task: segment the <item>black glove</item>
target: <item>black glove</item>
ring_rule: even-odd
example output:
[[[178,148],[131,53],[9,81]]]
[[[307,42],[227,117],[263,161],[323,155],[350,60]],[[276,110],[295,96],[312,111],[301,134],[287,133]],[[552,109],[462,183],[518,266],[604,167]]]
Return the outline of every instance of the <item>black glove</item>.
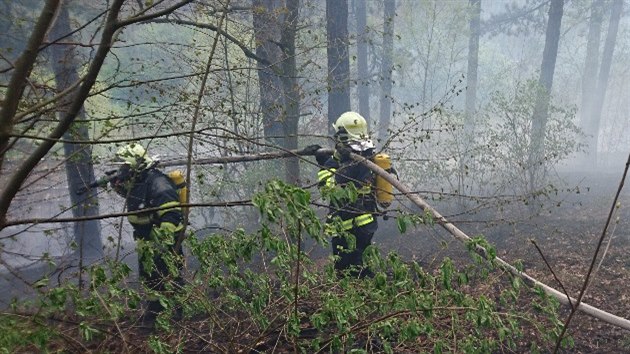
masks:
[[[301,152],[304,155],[316,155],[316,153],[319,149],[323,148],[319,145],[315,144],[313,145],[309,145],[302,149]]]
[[[335,145],[335,149],[340,159],[340,161],[346,161],[350,159],[351,149],[347,146],[341,143],[338,143]]]
[[[315,153],[316,160],[317,162],[320,166],[324,166],[326,162],[332,155],[330,152],[323,152],[323,150]]]

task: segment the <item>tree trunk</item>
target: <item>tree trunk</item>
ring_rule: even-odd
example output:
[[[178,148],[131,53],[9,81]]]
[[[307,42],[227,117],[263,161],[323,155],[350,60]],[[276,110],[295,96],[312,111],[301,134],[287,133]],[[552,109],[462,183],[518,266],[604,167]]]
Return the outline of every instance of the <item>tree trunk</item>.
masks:
[[[594,141],[597,132],[594,128],[593,115],[592,116],[593,109],[594,95],[596,91],[599,57],[599,50],[601,34],[601,29],[603,17],[603,10],[604,0],[594,0],[591,6],[591,17],[589,23],[589,27],[585,60],[582,83],[582,94],[580,111],[581,113],[581,127],[587,135],[586,141],[587,147],[587,152],[585,156],[583,165],[585,168],[594,167],[595,161],[595,157],[591,148],[596,148]]]
[[[545,133],[548,117],[548,110],[558,50],[563,9],[564,0],[551,0],[546,31],[545,46],[544,48],[539,80],[541,90],[536,101],[532,116],[532,129],[530,137],[531,146],[530,147],[528,164],[529,174],[530,192],[533,192],[538,186],[544,172],[544,153]]]
[[[283,88],[286,99],[285,103],[286,115],[285,124],[286,140],[285,149],[297,149],[298,143],[298,125],[300,113],[300,99],[299,84],[297,79],[297,75],[295,45],[298,18],[299,0],[286,0],[286,15],[282,29],[282,34],[281,41],[284,52],[283,65]],[[286,178],[289,183],[297,184],[300,178],[299,161],[296,157],[285,160],[286,172]]]
[[[329,129],[332,135],[332,125],[341,114],[350,110],[349,75],[348,34],[347,24],[348,18],[348,5],[347,0],[326,0],[327,38],[328,42],[327,55],[328,77],[328,88],[329,92],[328,105],[328,115]]]
[[[596,166],[597,162],[598,140],[602,110],[606,94],[608,83],[612,59],[616,41],[623,4],[623,0],[614,0],[611,6],[611,15],[609,23],[608,31],[602,54],[602,59],[597,82],[597,87],[595,91],[592,109],[590,116],[590,129],[586,132],[594,134],[588,148],[589,155]]]
[[[395,15],[396,4],[395,0],[384,0],[384,6],[383,19],[384,23],[383,34],[383,50],[381,66],[381,81],[380,110],[378,136],[380,142],[384,143],[387,139],[389,126],[391,119],[391,107],[392,103],[391,98],[392,87],[393,57],[393,46]]]
[[[94,171],[90,145],[64,142],[64,155],[66,159],[66,172],[73,216],[78,217],[99,215],[99,204],[95,189],[88,190],[83,196],[78,194],[79,189],[94,181]],[[54,44],[50,47],[52,62],[51,66],[55,75],[56,87],[59,92],[67,89],[79,80],[78,67],[76,60],[78,54],[74,46]],[[81,259],[101,257],[103,253],[99,220],[74,222],[74,236]],[[73,42],[71,31],[69,16],[67,6],[62,6],[49,34],[50,41],[64,37],[66,42]],[[64,140],[71,141],[89,141],[88,123],[83,122],[72,124],[70,128],[63,136]],[[63,116],[71,94],[65,99],[59,102],[58,108],[60,116]],[[82,107],[77,115],[78,120],[85,120],[85,111]]]
[[[358,96],[359,112],[369,123],[370,121],[370,77],[368,64],[367,19],[366,0],[355,0],[355,10],[357,25],[357,67],[358,85],[357,92]]]
[[[260,61],[257,62],[259,83],[260,103],[264,135],[267,143],[282,148],[286,147],[284,122],[285,118],[285,101],[282,78],[277,74],[281,72],[282,52],[277,44],[280,40],[281,35],[278,19],[278,0],[253,0],[253,22],[256,45],[256,55],[271,64],[266,64]],[[269,177],[278,177],[282,175],[280,171],[282,165],[278,164],[269,170],[275,174]]]
[[[469,28],[469,32],[468,64],[467,71],[467,88],[465,102],[465,113],[463,131],[463,137],[462,150],[459,163],[459,184],[458,188],[460,193],[465,193],[466,186],[465,183],[467,172],[471,159],[468,157],[473,154],[469,150],[474,144],[474,138],[476,101],[478,80],[478,59],[480,32],[480,24],[481,0],[469,0],[470,13]]]
[[[280,41],[280,30],[276,13],[277,7],[277,0],[254,0],[253,21],[256,44],[256,55],[271,64],[267,65],[259,61],[257,62],[260,94],[260,101],[264,133],[267,142],[284,147],[284,129],[283,125],[284,111],[284,98],[282,92],[282,81],[279,75],[282,52],[276,43]]]

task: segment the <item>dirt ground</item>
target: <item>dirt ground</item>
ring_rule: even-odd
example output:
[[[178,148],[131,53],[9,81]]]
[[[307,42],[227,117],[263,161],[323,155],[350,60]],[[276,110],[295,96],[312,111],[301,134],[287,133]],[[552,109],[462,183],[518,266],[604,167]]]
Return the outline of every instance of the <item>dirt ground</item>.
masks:
[[[519,230],[520,236],[516,242],[505,241],[499,244],[501,257],[509,261],[519,259],[524,260],[526,272],[537,279],[557,289],[561,288],[549,268],[551,268],[569,294],[576,298],[582,288],[605,224],[605,211],[601,209],[586,211],[581,209],[568,208],[557,212],[553,222],[525,230]],[[628,220],[624,219],[609,226],[610,231],[615,231],[611,240],[609,232],[601,246],[591,274],[590,283],[583,298],[583,302],[620,317],[630,318],[630,234],[628,230]],[[578,353],[630,353],[630,331],[624,330],[579,312],[572,320],[567,333],[574,338],[575,348],[569,352]],[[566,320],[570,310],[566,308],[560,320]],[[530,240],[534,240],[543,253],[536,251]],[[542,259],[543,254],[549,265],[548,267]]]
[[[584,188],[579,194],[574,191],[556,196],[553,203],[540,210],[538,216],[528,216],[527,207],[514,205],[503,208],[494,208],[474,217],[474,222],[458,215],[449,219],[471,236],[482,234],[496,247],[498,256],[511,264],[522,260],[526,274],[560,291],[563,286],[572,297],[577,297],[582,287],[596,251],[619,184],[619,177],[612,177]],[[619,197],[620,206],[614,209],[613,217],[598,253],[583,302],[622,318],[630,319],[630,212],[623,206],[630,201],[630,192],[624,191]],[[434,264],[447,256],[466,264],[471,259],[460,243],[439,227],[430,228],[421,227],[408,236],[393,236],[389,241],[383,234],[378,241],[384,249],[404,246],[399,251],[407,257],[417,259],[426,265]],[[630,331],[619,328],[579,312],[571,320],[567,334],[573,338],[575,346],[563,352],[570,353],[630,353]],[[560,320],[564,322],[570,313],[569,307],[563,307]],[[562,284],[555,280],[553,272]]]

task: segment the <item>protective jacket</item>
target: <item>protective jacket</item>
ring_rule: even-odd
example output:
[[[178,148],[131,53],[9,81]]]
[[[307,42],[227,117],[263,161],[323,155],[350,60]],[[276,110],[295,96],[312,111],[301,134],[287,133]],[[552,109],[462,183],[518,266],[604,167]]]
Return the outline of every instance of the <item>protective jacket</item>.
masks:
[[[364,232],[371,233],[375,232],[377,228],[377,221],[374,215],[378,210],[374,189],[375,176],[371,170],[362,164],[355,161],[350,158],[341,158],[339,153],[334,153],[331,157],[326,160],[323,165],[318,174],[319,187],[325,186],[332,187],[336,186],[345,187],[352,183],[356,189],[359,197],[354,201],[347,199],[335,200],[330,203],[328,216],[329,221],[338,216],[342,221],[342,225],[344,230],[360,229]],[[374,154],[373,149],[370,149],[360,154],[368,159]]]
[[[131,189],[126,196],[127,198],[127,209],[131,212],[153,208],[164,208],[156,211],[149,211],[128,216],[128,220],[134,229],[134,238],[147,239],[154,235],[158,230],[162,232],[170,232],[174,234],[183,229],[183,218],[178,195],[176,189],[171,179],[156,168],[151,168],[140,173],[140,175],[132,185]]]

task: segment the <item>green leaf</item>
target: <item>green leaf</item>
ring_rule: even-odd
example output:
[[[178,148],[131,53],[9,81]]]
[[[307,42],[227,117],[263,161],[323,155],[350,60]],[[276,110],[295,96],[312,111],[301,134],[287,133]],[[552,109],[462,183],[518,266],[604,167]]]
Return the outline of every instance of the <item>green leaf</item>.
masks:
[[[397,226],[400,233],[405,233],[407,229],[407,226],[406,217],[401,215],[402,216],[397,217]]]
[[[50,280],[46,277],[40,279],[32,285],[34,286],[32,287],[38,288],[42,288],[47,286],[49,281]]]

